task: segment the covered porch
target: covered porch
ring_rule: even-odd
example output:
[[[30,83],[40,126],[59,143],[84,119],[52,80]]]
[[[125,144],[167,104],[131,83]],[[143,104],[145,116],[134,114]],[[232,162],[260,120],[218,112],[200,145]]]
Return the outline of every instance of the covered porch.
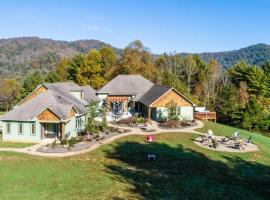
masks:
[[[41,139],[50,138],[57,138],[61,139],[64,138],[65,134],[65,124],[63,123],[59,123],[45,122],[41,122]]]

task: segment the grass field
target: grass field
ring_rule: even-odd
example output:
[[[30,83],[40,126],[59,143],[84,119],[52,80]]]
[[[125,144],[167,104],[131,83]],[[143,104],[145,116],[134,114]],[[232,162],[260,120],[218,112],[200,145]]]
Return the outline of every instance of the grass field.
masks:
[[[2,111],[0,111],[0,112],[0,116],[4,114],[6,113]]]
[[[33,145],[33,143],[25,143],[9,142],[3,142],[2,140],[2,136],[0,133],[0,148],[4,148],[8,147],[15,148],[21,148],[28,147]]]
[[[259,136],[254,137],[254,142],[258,143],[262,151],[241,154],[237,153],[227,153],[211,151],[195,145],[192,140],[198,136],[190,133],[167,133],[156,135],[154,144],[147,144],[144,136],[130,136],[119,139],[115,142],[104,146],[92,152],[78,156],[58,159],[37,157],[21,154],[0,152],[0,199],[105,199],[209,199],[269,199],[270,191],[270,139]],[[202,132],[210,128],[216,133],[230,135],[234,129],[216,124],[208,123]],[[157,161],[146,161],[147,152],[154,152],[157,156]],[[244,132],[248,135],[253,133]]]

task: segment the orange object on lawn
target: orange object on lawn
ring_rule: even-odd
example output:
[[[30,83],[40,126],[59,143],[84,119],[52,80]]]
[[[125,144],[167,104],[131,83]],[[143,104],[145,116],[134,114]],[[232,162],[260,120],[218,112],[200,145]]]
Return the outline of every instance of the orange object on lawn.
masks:
[[[154,140],[154,136],[152,135],[148,135],[147,138],[148,143],[149,142],[153,142]]]

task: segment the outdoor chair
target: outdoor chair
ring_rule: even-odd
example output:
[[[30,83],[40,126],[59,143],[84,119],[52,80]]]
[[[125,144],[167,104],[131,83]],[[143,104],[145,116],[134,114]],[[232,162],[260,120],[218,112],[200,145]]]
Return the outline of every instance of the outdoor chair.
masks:
[[[245,146],[246,145],[251,143],[252,137],[251,135],[249,138],[245,138],[244,141]]]
[[[202,144],[206,142],[207,142],[207,145],[209,143],[209,139],[208,136],[202,135],[200,135],[201,138],[200,143]]]
[[[154,160],[155,162],[156,158],[156,155],[152,153],[149,153],[147,158],[149,159],[147,160]]]
[[[240,139],[240,133],[237,131],[233,133],[233,135],[228,139],[232,140],[235,140]]]
[[[208,138],[211,139],[212,139],[214,135],[212,130],[208,130]]]

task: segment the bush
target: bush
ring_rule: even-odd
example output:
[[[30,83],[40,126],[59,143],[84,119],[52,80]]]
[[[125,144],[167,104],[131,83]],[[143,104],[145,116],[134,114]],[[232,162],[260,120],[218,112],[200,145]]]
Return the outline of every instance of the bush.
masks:
[[[182,127],[186,127],[191,125],[192,124],[188,121],[181,121],[181,123],[180,123]]]
[[[57,145],[56,138],[52,143],[51,147],[52,145],[52,148],[55,148]]]
[[[68,142],[66,138],[65,138],[61,140],[61,145],[66,145]]]
[[[130,118],[121,119],[115,122],[117,124],[122,124],[126,125],[131,126],[135,123],[135,118],[132,117],[128,117]]]
[[[143,124],[145,121],[146,120],[142,117],[135,117],[134,122],[135,120],[135,124]]]
[[[76,139],[77,142],[82,142],[84,140],[84,136],[77,136]]]
[[[168,121],[160,123],[160,126],[166,128],[180,128],[181,126],[179,121],[177,120],[168,120]]]
[[[69,147],[75,147],[73,146],[77,143],[76,138],[72,137],[69,141]]]

